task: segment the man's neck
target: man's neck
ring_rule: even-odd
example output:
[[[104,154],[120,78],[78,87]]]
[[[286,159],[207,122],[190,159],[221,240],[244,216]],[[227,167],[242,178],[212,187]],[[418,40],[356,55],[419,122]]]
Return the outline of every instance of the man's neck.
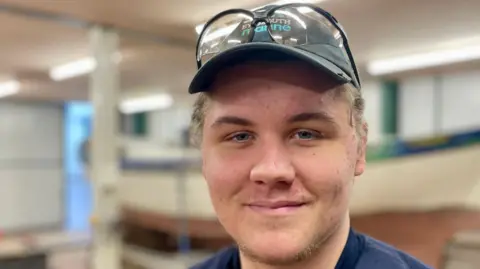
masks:
[[[300,262],[297,264],[285,266],[274,266],[255,262],[250,259],[241,253],[240,254],[242,269],[334,269],[340,258],[347,242],[350,230],[350,221],[348,215],[345,219],[337,228],[323,243],[316,253],[309,258]]]

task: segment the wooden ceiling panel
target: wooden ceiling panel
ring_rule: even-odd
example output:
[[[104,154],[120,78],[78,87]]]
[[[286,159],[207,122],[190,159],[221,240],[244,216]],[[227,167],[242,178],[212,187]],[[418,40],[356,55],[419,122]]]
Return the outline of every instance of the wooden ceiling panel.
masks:
[[[83,29],[65,27],[51,22],[35,20],[8,14],[0,13],[0,36],[2,36],[2,42],[0,42],[0,70],[4,73],[47,69],[58,64],[70,61],[86,54],[88,50],[86,33]]]

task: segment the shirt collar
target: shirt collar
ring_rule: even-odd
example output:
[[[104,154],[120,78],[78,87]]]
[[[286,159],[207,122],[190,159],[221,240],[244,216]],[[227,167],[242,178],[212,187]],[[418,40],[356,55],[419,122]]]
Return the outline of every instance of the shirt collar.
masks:
[[[354,268],[358,261],[360,257],[364,247],[364,242],[363,238],[356,233],[353,229],[350,229],[349,235],[346,244],[338,262],[334,269],[349,269]]]

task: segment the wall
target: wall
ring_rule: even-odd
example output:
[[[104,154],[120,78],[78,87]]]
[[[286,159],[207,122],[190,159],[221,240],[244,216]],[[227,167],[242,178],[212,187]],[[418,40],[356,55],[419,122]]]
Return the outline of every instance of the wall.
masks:
[[[468,72],[451,74],[442,76],[439,88],[441,89],[441,113],[440,117],[441,121],[440,126],[442,133],[457,133],[465,130],[476,129],[480,128],[480,70]]]
[[[457,133],[480,128],[480,90],[480,70],[474,71],[445,74],[434,76],[413,77],[400,81],[399,101],[399,137],[406,138],[426,137],[435,135]]]
[[[63,218],[63,166],[62,142],[63,111],[62,106],[31,103],[15,103],[3,101],[0,106],[0,229],[7,232],[34,228],[56,226],[61,225]]]
[[[190,122],[191,106],[181,104],[165,110],[153,111],[149,113],[148,122],[148,139],[157,144],[169,147],[181,145],[182,141],[181,136],[182,131],[188,128]]]
[[[382,133],[382,107],[381,103],[382,97],[382,91],[381,87],[380,82],[376,81],[368,81],[363,83],[362,90],[366,104],[365,113],[364,115],[369,127],[369,132],[368,139],[369,143],[374,144],[379,143],[383,140]]]
[[[435,82],[433,77],[416,77],[401,81],[399,93],[398,130],[398,135],[404,139],[430,137],[434,135],[439,131],[435,125],[435,114],[436,114],[434,102],[435,92]]]

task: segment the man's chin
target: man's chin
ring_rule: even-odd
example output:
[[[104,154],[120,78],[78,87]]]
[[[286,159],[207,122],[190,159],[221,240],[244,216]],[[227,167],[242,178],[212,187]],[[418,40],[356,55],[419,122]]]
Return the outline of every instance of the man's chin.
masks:
[[[289,265],[300,261],[308,257],[311,253],[313,249],[308,243],[302,243],[291,239],[293,238],[280,241],[276,240],[270,240],[266,239],[261,241],[257,239],[247,244],[239,245],[242,255],[251,260],[254,261],[272,265]]]

